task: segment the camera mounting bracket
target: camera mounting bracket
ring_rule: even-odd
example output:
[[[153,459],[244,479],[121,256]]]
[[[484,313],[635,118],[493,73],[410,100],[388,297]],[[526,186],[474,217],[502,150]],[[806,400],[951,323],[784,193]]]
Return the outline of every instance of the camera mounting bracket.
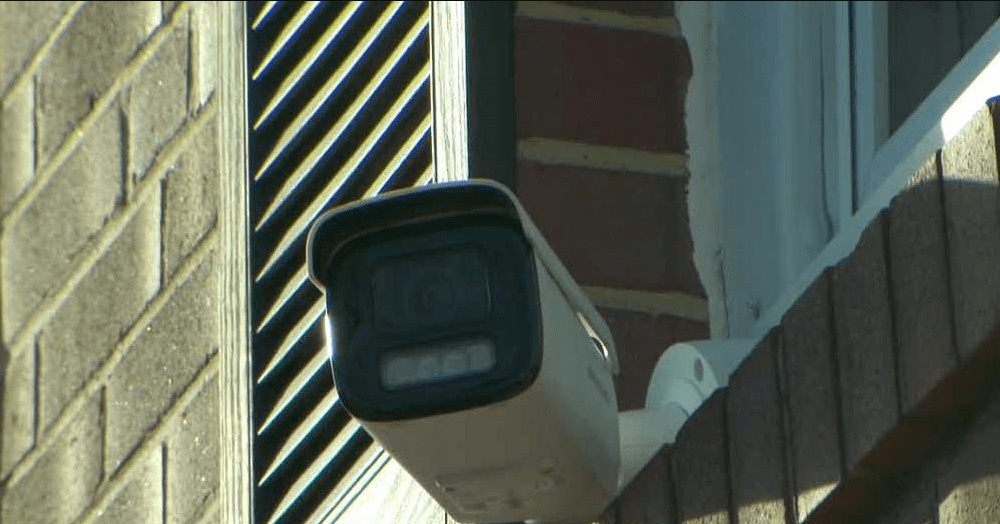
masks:
[[[754,347],[754,339],[719,339],[678,343],[670,346],[660,357],[655,367],[649,384],[644,408],[619,412],[619,427],[621,458],[618,488],[619,494],[660,450],[663,446],[674,442],[678,432],[685,422],[716,389],[728,385],[730,375]]]

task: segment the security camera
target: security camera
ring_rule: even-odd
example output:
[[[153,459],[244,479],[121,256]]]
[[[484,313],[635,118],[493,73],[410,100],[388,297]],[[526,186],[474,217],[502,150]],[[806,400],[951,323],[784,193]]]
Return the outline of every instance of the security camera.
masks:
[[[317,219],[309,233],[307,257],[311,281],[324,291],[334,380],[343,406],[452,517],[461,522],[490,522],[538,519],[553,521],[597,516],[617,491],[619,460],[617,404],[612,374],[618,370],[614,345],[607,325],[551,250],[512,193],[501,185],[487,181],[440,184],[395,192],[331,210]]]
[[[531,520],[550,522],[581,521],[598,516],[639,469],[674,433],[693,408],[633,412],[619,416],[613,377],[619,370],[616,349],[608,326],[541,235],[514,195],[501,184],[481,180],[438,184],[393,192],[333,209],[315,220],[306,242],[310,280],[325,293],[326,324],[334,381],[344,408],[456,521],[480,523]],[[677,379],[677,366],[669,365],[670,376],[663,390],[690,393],[691,385]]]

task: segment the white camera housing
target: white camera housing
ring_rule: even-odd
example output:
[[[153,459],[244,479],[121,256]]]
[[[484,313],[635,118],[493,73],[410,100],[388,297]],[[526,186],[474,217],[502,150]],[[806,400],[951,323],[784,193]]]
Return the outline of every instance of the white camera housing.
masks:
[[[457,521],[485,523],[534,519],[550,522],[593,519],[614,499],[622,483],[618,411],[613,376],[618,370],[617,354],[608,326],[560,262],[510,190],[492,181],[478,180],[396,191],[328,211],[316,220],[308,236],[307,255],[310,280],[325,293],[333,375],[343,405],[390,455]]]

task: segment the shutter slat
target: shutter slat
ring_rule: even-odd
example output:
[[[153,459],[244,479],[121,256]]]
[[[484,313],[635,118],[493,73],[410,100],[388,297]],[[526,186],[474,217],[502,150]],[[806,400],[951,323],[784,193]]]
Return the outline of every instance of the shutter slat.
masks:
[[[257,328],[257,333],[264,329],[291,297],[306,285],[310,286],[312,285],[308,280],[308,271],[306,265],[300,265],[296,271],[281,289],[264,316],[259,322]]]
[[[333,523],[342,512],[354,499],[357,495],[391,459],[385,450],[377,446],[370,446],[343,476],[344,480],[336,489],[331,491],[317,510],[303,521],[310,524],[319,523]]]
[[[338,433],[308,467],[297,475],[294,481],[281,499],[267,524],[272,524],[278,521],[285,513],[296,499],[302,495],[312,481],[318,476],[319,472],[327,467],[337,456],[338,451],[352,438],[358,433],[363,431],[357,421],[352,418],[348,422],[346,427]]]
[[[257,378],[258,382],[262,382],[267,380],[268,376],[283,359],[288,356],[289,351],[297,341],[309,330],[319,324],[323,314],[325,306],[325,302],[321,299],[315,302],[304,316],[303,315],[289,332],[281,341],[276,352],[267,363]]]
[[[281,447],[272,461],[268,465],[257,485],[266,483],[271,476],[285,461],[302,442],[309,433],[317,429],[317,425],[320,419],[328,415],[334,408],[340,398],[334,390],[330,390],[320,402],[316,404],[303,421],[294,428]]]
[[[251,25],[251,30],[256,31],[262,23],[264,23],[268,17],[273,11],[274,7],[279,3],[275,1],[265,1],[257,15],[253,19]]]
[[[313,198],[306,208],[298,213],[298,217],[293,224],[281,238],[273,252],[280,253],[290,248],[292,242],[302,239],[308,231],[308,226],[327,208],[330,197],[338,195],[346,182],[361,167],[361,163],[369,156],[377,143],[388,129],[399,117],[405,107],[412,102],[413,95],[419,90],[427,90],[429,86],[429,63],[421,71],[404,93],[379,123],[375,130],[366,137],[365,141],[351,156],[344,165],[325,186],[320,194]],[[257,278],[267,273],[273,268],[279,256],[275,254],[268,258]]]
[[[382,87],[391,74],[396,70],[403,54],[407,52],[416,41],[418,37],[425,33],[425,28],[417,24],[412,32],[397,46],[389,60],[385,62],[376,74],[357,96],[342,118],[333,126],[311,150],[309,154],[295,169],[288,177],[275,198],[275,202],[279,204],[295,188],[300,185],[302,181],[321,157],[325,155],[351,125],[355,123],[358,116],[364,114],[362,110],[368,103],[378,89]],[[278,206],[273,203],[259,219],[256,229],[260,229],[262,224],[266,223]],[[426,16],[421,18],[426,22]],[[301,124],[306,125],[308,120]]]
[[[254,80],[258,79],[277,56],[281,53],[291,40],[295,33],[301,29],[308,18],[313,15],[320,6],[321,2],[317,1],[308,1],[303,3],[289,22],[287,23],[279,34],[277,40],[270,48],[261,61],[257,66],[251,76]]]
[[[251,237],[251,365],[254,377],[253,408],[254,523],[279,524],[333,522],[390,458],[345,410],[334,385],[324,333],[325,298],[308,280],[304,241],[313,219],[330,207],[398,188],[429,183],[433,180],[430,97],[429,2],[250,2],[247,9],[248,135]]]
[[[316,64],[321,54],[337,39],[359,11],[361,3],[352,1],[338,16],[332,25],[324,31],[320,39],[313,44],[308,53],[299,60],[292,72],[282,80],[275,93],[268,99],[267,104],[257,118],[253,125],[253,129],[258,129],[281,103],[285,101],[285,97],[297,86]]]
[[[345,80],[363,60],[365,56],[372,48],[381,34],[381,27],[396,15],[402,6],[402,2],[392,2],[344,62],[343,66],[335,70],[327,81],[309,101],[305,107],[295,115],[294,120],[288,125],[255,173],[255,179],[261,178],[269,173],[269,169],[303,129],[307,128],[309,122],[319,111],[321,106],[332,97]],[[413,29],[419,29],[421,24],[417,23]],[[414,39],[419,34],[413,34]]]
[[[327,366],[329,357],[324,350],[316,353],[310,361],[300,370],[291,383],[284,389],[271,410],[267,412],[257,431],[258,435],[268,431],[272,424],[282,415],[303,388],[320,372],[326,373],[330,371]]]

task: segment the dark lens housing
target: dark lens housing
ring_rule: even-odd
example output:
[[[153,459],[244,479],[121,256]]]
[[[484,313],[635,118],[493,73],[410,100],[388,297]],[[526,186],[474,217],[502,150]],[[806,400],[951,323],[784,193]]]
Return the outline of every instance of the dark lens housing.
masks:
[[[460,246],[406,255],[385,260],[373,269],[372,290],[376,329],[389,333],[410,332],[484,320],[490,312],[488,272],[484,254],[475,244]]]
[[[467,409],[511,398],[528,387],[536,378],[541,362],[541,327],[534,259],[517,221],[501,214],[486,214],[444,218],[399,226],[360,236],[344,244],[331,261],[325,277],[328,314],[333,322],[333,372],[341,400],[348,411],[361,420],[400,420]],[[382,385],[380,364],[386,355],[416,347],[448,343],[472,338],[489,340],[495,348],[496,363],[486,372],[389,390]]]

